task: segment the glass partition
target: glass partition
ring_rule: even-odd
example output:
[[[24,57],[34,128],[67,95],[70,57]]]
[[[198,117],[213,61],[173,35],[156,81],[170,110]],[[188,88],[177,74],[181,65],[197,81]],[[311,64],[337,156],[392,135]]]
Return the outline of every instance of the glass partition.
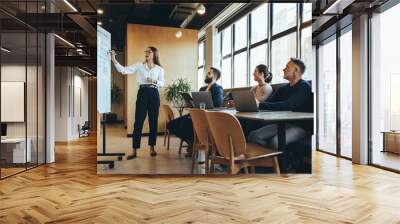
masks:
[[[43,9],[44,1],[1,1],[0,7],[8,7],[19,11],[15,16],[0,12],[0,37],[1,55],[0,59],[1,103],[0,107],[1,115],[0,173],[0,178],[2,179],[45,163],[45,62],[46,58],[45,47],[45,35],[27,23],[22,21],[26,21],[26,12],[31,13],[43,13]]]
[[[336,37],[332,37],[328,42],[320,45],[318,49],[318,92],[318,125],[318,149],[331,153],[336,154],[337,149],[336,140],[337,125],[336,124],[336,97],[337,93],[336,88],[337,76],[336,67]]]
[[[371,160],[372,164],[399,171],[400,169],[400,105],[398,97],[400,93],[400,73],[398,67],[398,55],[400,51],[400,43],[399,45],[400,33],[393,27],[397,27],[398,21],[400,21],[400,3],[380,14],[374,15],[371,20],[372,39],[372,57],[371,88],[370,109],[371,123],[370,127],[371,139]]]

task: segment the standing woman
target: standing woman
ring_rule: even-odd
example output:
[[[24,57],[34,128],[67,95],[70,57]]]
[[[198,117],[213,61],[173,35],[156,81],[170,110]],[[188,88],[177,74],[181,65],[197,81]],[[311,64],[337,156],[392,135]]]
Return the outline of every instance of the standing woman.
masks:
[[[111,50],[111,58],[117,71],[123,74],[136,74],[139,86],[139,90],[137,95],[134,127],[132,137],[133,153],[126,158],[131,159],[136,158],[136,152],[140,147],[143,124],[147,114],[148,114],[150,131],[148,143],[150,147],[150,156],[156,156],[157,154],[154,148],[156,144],[160,100],[158,88],[164,86],[164,71],[160,64],[158,51],[155,47],[149,46],[145,52],[145,61],[142,63],[138,63],[125,67],[119,64],[115,57],[115,52]]]

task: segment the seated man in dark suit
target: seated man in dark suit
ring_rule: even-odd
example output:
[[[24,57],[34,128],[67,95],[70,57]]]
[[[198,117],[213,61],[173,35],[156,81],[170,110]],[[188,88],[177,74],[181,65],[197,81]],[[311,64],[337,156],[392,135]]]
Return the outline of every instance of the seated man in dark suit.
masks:
[[[188,143],[189,146],[191,146],[193,139],[193,125],[191,119],[189,115],[185,115],[180,117],[173,120],[166,125],[171,134],[173,134],[180,138],[184,141]],[[221,73],[219,70],[211,66],[206,75],[205,80],[205,86],[201,87],[199,91],[210,91],[212,96],[214,107],[221,107],[223,102],[223,90],[222,86],[218,85],[216,82],[220,79]]]
[[[264,102],[259,102],[259,109],[265,110],[284,111],[307,112],[313,112],[313,96],[311,88],[308,82],[302,79],[302,76],[306,68],[304,63],[300,60],[292,57],[284,69],[284,78],[290,82],[288,84],[280,88],[274,93]],[[248,141],[276,149],[278,148],[278,128],[276,124],[271,124],[250,132],[248,137]],[[309,121],[304,122],[295,122],[286,125],[286,144],[289,144],[312,134],[313,123]]]

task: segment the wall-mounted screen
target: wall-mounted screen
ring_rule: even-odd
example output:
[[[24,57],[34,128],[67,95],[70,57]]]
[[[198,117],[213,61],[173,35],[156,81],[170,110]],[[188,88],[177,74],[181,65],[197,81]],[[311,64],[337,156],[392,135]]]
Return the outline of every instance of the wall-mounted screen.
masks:
[[[24,122],[24,112],[25,92],[25,82],[1,82],[1,122]]]

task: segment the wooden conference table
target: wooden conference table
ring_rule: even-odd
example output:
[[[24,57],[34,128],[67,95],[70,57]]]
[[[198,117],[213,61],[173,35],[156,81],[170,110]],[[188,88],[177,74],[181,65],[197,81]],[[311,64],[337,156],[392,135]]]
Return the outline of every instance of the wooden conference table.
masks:
[[[290,123],[296,121],[300,121],[311,120],[315,117],[313,113],[298,112],[286,111],[271,111],[249,112],[238,112],[233,109],[224,109],[222,110],[217,110],[217,111],[229,113],[235,116],[239,119],[246,120],[254,120],[259,121],[265,123],[276,123],[278,126],[278,150],[283,151],[285,147],[286,143],[286,123]],[[215,111],[214,109],[209,111]]]
[[[271,111],[249,112],[238,112],[234,109],[224,109],[212,110],[212,109],[208,111],[216,111],[229,113],[235,116],[239,119],[244,120],[253,120],[265,123],[272,124],[278,124],[278,151],[284,152],[286,145],[286,124],[293,122],[302,121],[313,120],[315,114],[311,113],[300,112],[284,111]],[[281,169],[284,169],[280,172],[286,173],[286,164],[282,164]],[[286,161],[283,162],[286,163]]]

